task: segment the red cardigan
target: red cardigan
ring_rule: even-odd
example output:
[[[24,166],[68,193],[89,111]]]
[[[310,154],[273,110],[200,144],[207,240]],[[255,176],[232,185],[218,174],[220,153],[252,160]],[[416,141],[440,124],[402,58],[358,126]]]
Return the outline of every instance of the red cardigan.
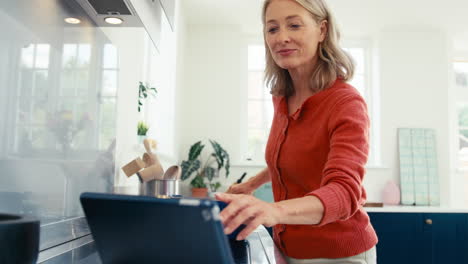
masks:
[[[274,116],[266,150],[266,160],[271,178],[274,200],[279,201],[311,195],[318,197],[324,205],[324,215],[319,225],[278,225],[273,228],[275,243],[287,256],[300,259],[323,258],[341,258],[359,254],[373,247],[377,242],[377,236],[362,206],[367,198],[362,183],[369,150],[368,138],[369,122],[366,103],[356,89],[338,79],[331,87],[315,94],[307,99],[295,113],[289,116],[286,97],[280,96],[273,96]]]

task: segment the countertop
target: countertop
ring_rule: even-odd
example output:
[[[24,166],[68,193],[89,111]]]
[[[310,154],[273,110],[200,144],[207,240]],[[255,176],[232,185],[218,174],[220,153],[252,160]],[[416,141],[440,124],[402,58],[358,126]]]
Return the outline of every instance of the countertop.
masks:
[[[379,212],[384,212],[417,213],[468,213],[468,208],[462,207],[437,206],[413,206],[407,205],[409,206],[403,205],[385,205],[382,207],[364,207],[365,211],[370,213]]]
[[[100,264],[102,263],[96,250],[95,244],[90,234],[88,235],[72,241],[41,252],[39,255],[38,263],[49,264],[61,264],[65,263],[74,264]],[[286,260],[277,248],[267,230],[263,226],[259,226],[247,239],[249,243],[251,263],[254,264],[287,264]]]

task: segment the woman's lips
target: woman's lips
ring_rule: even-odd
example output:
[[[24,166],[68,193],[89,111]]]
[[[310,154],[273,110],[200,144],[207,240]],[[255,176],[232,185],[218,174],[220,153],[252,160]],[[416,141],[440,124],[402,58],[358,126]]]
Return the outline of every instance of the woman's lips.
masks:
[[[288,56],[292,54],[295,50],[296,49],[283,49],[277,52],[277,53],[282,56]]]

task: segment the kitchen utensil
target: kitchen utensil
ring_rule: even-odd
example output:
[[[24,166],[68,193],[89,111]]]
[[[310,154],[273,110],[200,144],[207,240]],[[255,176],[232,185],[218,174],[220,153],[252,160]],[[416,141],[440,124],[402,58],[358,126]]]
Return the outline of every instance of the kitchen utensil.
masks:
[[[142,169],[146,167],[145,164],[142,159],[138,157],[124,166],[122,169],[127,176],[128,177],[129,177],[138,172]]]
[[[181,175],[181,167],[177,165],[175,165],[170,167],[169,167],[164,174],[163,179],[166,180],[179,180]]]
[[[173,196],[179,195],[179,181],[177,180],[153,180],[140,184],[140,190],[139,190],[141,195],[154,196],[160,198],[170,198]]]
[[[157,179],[157,180],[161,180],[163,179],[164,171],[160,163],[159,162],[157,163],[144,169],[144,170],[137,172],[138,177],[140,178],[141,182],[146,182]]]

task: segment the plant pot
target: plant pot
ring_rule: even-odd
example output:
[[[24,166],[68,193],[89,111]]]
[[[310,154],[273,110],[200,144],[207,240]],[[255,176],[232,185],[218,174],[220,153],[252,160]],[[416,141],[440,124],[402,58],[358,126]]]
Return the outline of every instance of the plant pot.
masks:
[[[138,144],[143,144],[143,142],[146,137],[146,135],[137,135],[137,140]]]
[[[0,263],[12,263],[25,264],[36,263],[38,257],[39,247],[40,221],[31,218],[8,214],[0,214]]]
[[[208,188],[192,188],[192,197],[203,198],[207,197],[208,195]]]

